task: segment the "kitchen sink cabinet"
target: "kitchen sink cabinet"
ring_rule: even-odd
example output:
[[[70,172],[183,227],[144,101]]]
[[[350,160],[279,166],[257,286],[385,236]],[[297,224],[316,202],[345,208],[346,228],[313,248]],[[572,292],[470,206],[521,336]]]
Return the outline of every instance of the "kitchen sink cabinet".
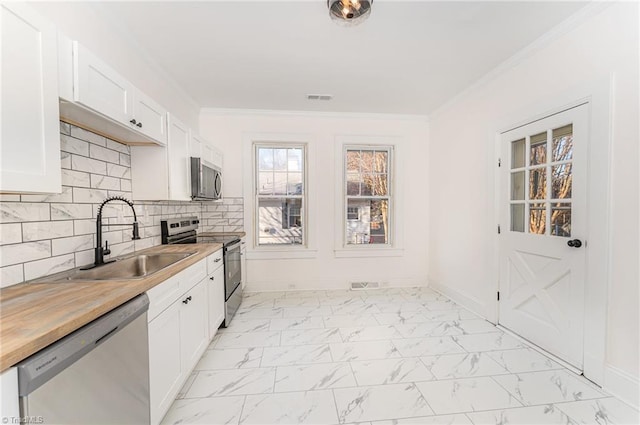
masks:
[[[206,283],[202,281],[185,294],[180,302],[182,307],[180,318],[180,346],[182,351],[181,356],[185,372],[189,373],[196,364],[208,346],[209,340],[208,336],[207,311],[208,304]]]
[[[1,2],[0,7],[0,74],[2,78],[2,88],[0,95],[0,192],[11,193],[61,193],[61,187],[57,59],[57,33],[54,25],[24,3]]]
[[[168,139],[166,147],[131,146],[132,191],[134,200],[168,200],[187,201],[191,200],[190,167],[190,129],[172,115],[168,113]]]

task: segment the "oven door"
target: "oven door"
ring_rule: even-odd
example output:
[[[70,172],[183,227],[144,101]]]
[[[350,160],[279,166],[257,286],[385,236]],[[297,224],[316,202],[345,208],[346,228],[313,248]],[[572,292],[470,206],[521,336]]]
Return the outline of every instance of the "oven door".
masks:
[[[228,301],[231,296],[241,283],[241,243],[239,241],[224,248],[225,286],[225,300]]]

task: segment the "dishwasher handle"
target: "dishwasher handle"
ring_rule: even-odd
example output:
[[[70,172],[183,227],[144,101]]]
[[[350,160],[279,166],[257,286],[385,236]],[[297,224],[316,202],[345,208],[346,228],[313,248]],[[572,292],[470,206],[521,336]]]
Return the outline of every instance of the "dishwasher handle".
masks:
[[[149,306],[149,300],[146,294],[142,294],[116,308],[54,343],[34,354],[17,365],[18,375],[19,396],[23,397],[28,395],[90,352],[148,310]]]

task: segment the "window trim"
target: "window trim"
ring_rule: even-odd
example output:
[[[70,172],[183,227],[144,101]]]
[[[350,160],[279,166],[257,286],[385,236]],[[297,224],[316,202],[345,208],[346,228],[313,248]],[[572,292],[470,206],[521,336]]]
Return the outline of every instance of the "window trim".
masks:
[[[251,210],[254,236],[252,247],[255,251],[266,252],[271,252],[294,251],[305,250],[309,248],[308,242],[309,240],[308,234],[310,226],[308,224],[309,211],[308,186],[309,182],[308,177],[308,172],[309,144],[305,142],[272,140],[268,141],[251,141],[251,150],[252,166],[251,173],[252,199],[253,207]],[[293,149],[297,148],[302,149],[302,195],[259,195],[258,192],[259,165],[257,152],[260,147],[266,147],[274,149]],[[302,203],[302,244],[259,244],[259,199],[301,199]]]
[[[339,246],[335,251],[337,257],[354,257],[370,255],[379,256],[393,256],[400,255],[396,241],[396,234],[398,230],[396,226],[396,196],[395,185],[396,181],[395,158],[396,145],[387,143],[382,144],[374,143],[342,143],[340,153],[341,175],[339,195],[341,199],[341,213],[338,219],[341,230],[340,242],[335,245]],[[356,197],[347,195],[347,150],[361,150],[386,151],[388,155],[388,196],[368,196]],[[383,244],[347,244],[348,204],[348,198],[355,199],[387,199],[389,204],[388,241]],[[359,255],[356,251],[360,251]]]

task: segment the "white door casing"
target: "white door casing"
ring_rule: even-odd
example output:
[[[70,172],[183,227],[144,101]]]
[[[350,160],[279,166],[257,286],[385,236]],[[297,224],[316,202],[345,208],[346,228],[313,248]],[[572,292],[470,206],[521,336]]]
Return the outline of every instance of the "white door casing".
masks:
[[[503,133],[501,137],[502,165],[500,169],[500,221],[502,229],[499,246],[500,258],[500,280],[499,323],[535,344],[581,369],[583,365],[584,310],[587,225],[586,213],[588,129],[588,105],[584,104]],[[581,240],[582,246],[569,246],[568,241]]]

